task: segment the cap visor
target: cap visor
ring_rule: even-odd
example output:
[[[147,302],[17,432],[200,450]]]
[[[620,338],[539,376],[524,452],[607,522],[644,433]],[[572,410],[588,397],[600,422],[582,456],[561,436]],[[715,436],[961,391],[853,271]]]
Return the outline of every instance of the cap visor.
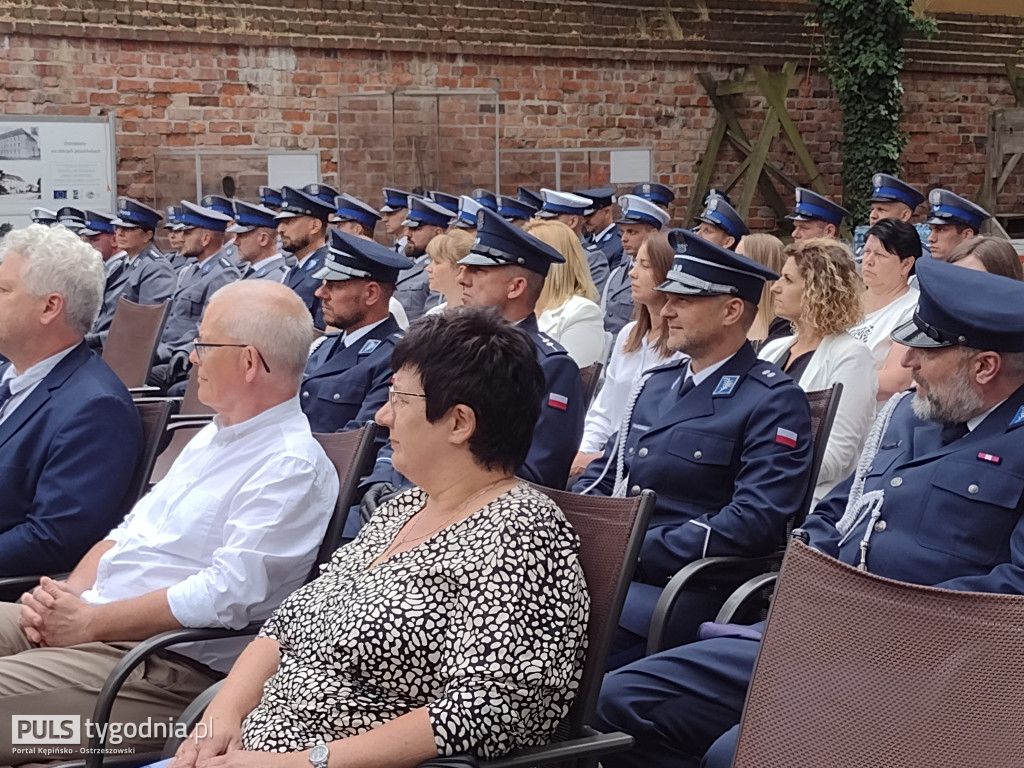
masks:
[[[78,234],[83,236],[90,237],[96,236],[102,233],[99,231],[86,227],[79,230]]]
[[[404,209],[404,207],[398,208],[400,207],[395,207],[388,205],[384,205],[378,210],[382,213],[393,213]]]
[[[557,212],[542,209],[537,211],[534,215],[535,217],[545,219],[555,218],[561,214]]]
[[[811,221],[816,220],[816,217],[806,215],[797,213],[791,213],[787,215],[786,214],[785,218],[793,221]]]
[[[342,281],[352,279],[352,276],[341,272],[337,272],[328,267],[322,267],[322,268],[313,273],[312,277],[319,280]]]
[[[294,218],[304,214],[288,211],[281,211],[276,214],[274,218],[276,220],[280,220]]]
[[[703,296],[724,295],[713,292],[710,292],[702,288],[693,287],[672,279],[668,279],[656,287],[658,291],[682,295],[697,296]]]
[[[412,228],[417,228],[424,223],[417,220],[406,219],[401,222],[401,226]]]
[[[237,234],[250,232],[256,228],[253,226],[247,226],[236,224],[227,227],[226,231],[232,233]]]
[[[957,223],[957,220],[951,217],[941,217],[932,215],[924,221],[924,224],[929,225],[951,225]]]
[[[141,228],[140,225],[134,222],[120,219],[121,218],[116,218],[111,221],[112,225],[116,227],[127,228]]]
[[[894,341],[905,346],[917,348],[940,348],[952,345],[950,344],[935,340],[917,326],[914,320],[912,319],[893,330],[890,334],[890,338]]]
[[[458,265],[489,267],[500,266],[505,266],[507,262],[497,260],[493,257],[471,252],[457,262]]]

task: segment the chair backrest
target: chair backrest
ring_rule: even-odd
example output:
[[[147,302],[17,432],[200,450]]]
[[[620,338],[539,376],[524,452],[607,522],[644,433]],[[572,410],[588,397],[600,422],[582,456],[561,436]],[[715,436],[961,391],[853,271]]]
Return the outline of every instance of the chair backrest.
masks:
[[[856,570],[793,539],[787,552],[751,683],[738,740],[735,768],[763,768],[857,764],[877,768],[993,766],[1021,765],[1024,743],[1020,712],[1024,682],[1024,596],[961,592],[898,582]]]
[[[151,472],[147,480],[150,485],[157,483],[165,477],[173,464],[189,441],[203,428],[209,424],[208,420],[174,422],[169,424],[166,431],[170,436],[162,450],[160,450],[153,463]]]
[[[378,428],[377,423],[369,422],[358,430],[334,433],[314,433],[314,437],[321,445],[337,471],[339,482],[339,493],[333,513],[319,550],[310,578],[315,578],[319,573],[319,566],[327,562],[339,545],[349,510],[353,504],[360,479],[369,472],[376,457],[375,441]]]
[[[807,392],[806,395],[810,405],[813,450],[812,455],[812,470],[806,494],[791,527],[799,527],[809,513],[822,462],[843,389],[842,383],[837,383],[828,389]]]
[[[656,493],[646,490],[636,497],[612,498],[582,495],[541,487],[541,491],[552,499],[561,509],[579,537],[581,543],[579,557],[584,573],[590,597],[590,610],[588,626],[588,647],[582,680],[576,697],[567,716],[556,730],[555,740],[578,737],[592,719],[611,645],[628,587],[633,575],[650,516],[654,509]]]
[[[168,313],[169,301],[154,305],[140,305],[121,297],[118,302],[103,349],[102,358],[128,388],[144,386]]]
[[[198,379],[197,381],[198,369],[195,365],[190,370],[179,410],[179,414],[182,418],[200,416],[213,415],[214,411],[211,407],[201,402],[198,397]]]
[[[169,418],[177,406],[177,402],[172,399],[154,399],[135,403],[142,424],[143,436],[143,449],[130,490],[132,503],[140,499],[146,489],[162,444]]]
[[[584,403],[588,409],[596,394],[601,381],[604,364],[601,362],[596,362],[591,365],[581,369],[580,371],[584,389]]]

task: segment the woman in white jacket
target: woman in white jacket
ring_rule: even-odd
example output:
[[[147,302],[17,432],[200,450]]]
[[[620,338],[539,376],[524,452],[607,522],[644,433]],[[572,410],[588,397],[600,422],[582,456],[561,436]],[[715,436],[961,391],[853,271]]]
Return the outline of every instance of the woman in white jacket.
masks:
[[[769,343],[760,352],[760,358],[779,364],[806,391],[826,389],[837,383],[843,383],[843,391],[821,466],[814,495],[815,503],[837,484],[853,472],[874,416],[878,377],[870,348],[847,333],[847,329],[857,324],[862,318],[861,294],[864,286],[857,273],[853,254],[847,246],[832,238],[816,238],[792,244],[785,249],[786,261],[773,289],[776,313],[794,323],[795,335]]]

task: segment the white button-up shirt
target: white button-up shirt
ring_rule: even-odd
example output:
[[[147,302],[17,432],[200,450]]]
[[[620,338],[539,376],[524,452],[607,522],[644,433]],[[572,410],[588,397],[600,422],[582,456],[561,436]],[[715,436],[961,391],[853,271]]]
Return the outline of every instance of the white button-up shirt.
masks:
[[[195,435],[166,475],[107,538],[115,543],[99,560],[95,585],[81,596],[87,603],[102,604],[128,599],[165,588],[171,612],[184,627],[242,627],[252,621],[265,620],[285,597],[306,581],[338,495],[338,479],[332,464],[314,438],[296,397],[235,426],[221,427],[214,422]],[[247,640],[181,645],[174,650],[225,672]]]

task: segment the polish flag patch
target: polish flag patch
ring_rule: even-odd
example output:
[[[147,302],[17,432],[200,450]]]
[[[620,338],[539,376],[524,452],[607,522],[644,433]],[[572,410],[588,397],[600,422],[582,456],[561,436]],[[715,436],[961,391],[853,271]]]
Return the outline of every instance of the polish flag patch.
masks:
[[[563,411],[567,411],[568,403],[568,399],[566,396],[555,393],[549,393],[547,404],[549,406]]]
[[[1001,464],[1001,457],[992,454],[981,452],[977,453],[977,458],[980,460],[997,464]]]
[[[775,441],[776,443],[785,445],[791,448],[795,448],[797,445],[797,433],[780,427],[777,430]]]

